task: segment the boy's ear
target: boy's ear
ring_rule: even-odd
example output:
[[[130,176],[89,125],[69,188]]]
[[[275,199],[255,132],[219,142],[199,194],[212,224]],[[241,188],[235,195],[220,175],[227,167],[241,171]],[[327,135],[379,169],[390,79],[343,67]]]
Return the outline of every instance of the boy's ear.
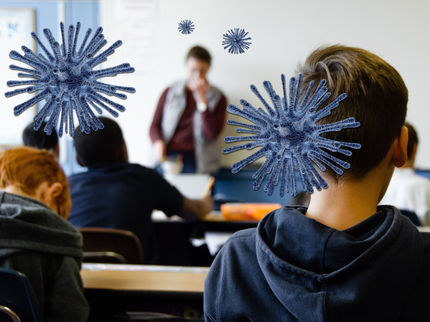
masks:
[[[50,186],[48,187],[47,191],[50,196],[54,198],[56,198],[62,194],[64,188],[62,184],[59,182],[55,182]]]
[[[392,159],[394,166],[399,167],[403,166],[404,164],[407,160],[407,154],[408,134],[408,130],[406,126],[402,126],[399,136],[395,139],[394,144],[394,148],[393,152]]]

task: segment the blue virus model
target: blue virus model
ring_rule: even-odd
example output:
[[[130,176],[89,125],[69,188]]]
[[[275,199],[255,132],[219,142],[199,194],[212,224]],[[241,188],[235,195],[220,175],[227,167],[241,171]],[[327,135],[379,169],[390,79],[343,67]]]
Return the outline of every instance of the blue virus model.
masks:
[[[179,22],[178,27],[179,32],[183,34],[190,34],[194,31],[195,27],[194,23],[190,20],[186,19]]]
[[[341,142],[319,136],[323,133],[337,131],[347,128],[355,128],[361,125],[352,117],[334,123],[318,124],[318,121],[330,114],[347,95],[344,93],[340,95],[325,107],[321,107],[322,103],[327,100],[330,95],[326,86],[326,80],[321,81],[314,92],[309,98],[314,82],[310,82],[305,93],[299,92],[303,75],[299,75],[298,80],[293,77],[290,81],[288,103],[285,82],[285,76],[281,75],[283,90],[283,98],[277,95],[269,81],[262,82],[272,101],[273,107],[268,104],[253,84],[250,88],[267,109],[268,114],[261,108],[257,109],[245,100],[240,101],[243,106],[243,110],[232,104],[228,106],[228,111],[250,121],[255,124],[248,124],[229,119],[228,124],[241,127],[236,130],[237,133],[250,133],[255,135],[249,136],[226,137],[225,142],[254,141],[224,149],[224,154],[243,149],[251,150],[257,147],[262,147],[258,151],[233,165],[232,172],[236,173],[251,163],[264,156],[266,160],[263,164],[253,175],[254,182],[253,189],[258,191],[267,175],[268,179],[264,191],[272,195],[276,185],[280,182],[280,196],[284,195],[285,190],[295,196],[297,192],[297,183],[295,179],[295,172],[299,173],[303,186],[307,192],[312,193],[315,186],[318,191],[329,186],[315,168],[312,162],[322,171],[326,170],[325,164],[338,174],[344,174],[341,168],[348,169],[350,164],[333,156],[325,151],[337,152],[347,156],[353,155],[351,151],[344,148],[360,149],[361,145],[357,143]]]
[[[27,47],[22,46],[24,56],[16,51],[10,51],[9,57],[33,67],[31,69],[10,65],[10,69],[20,71],[18,77],[32,79],[23,81],[8,81],[7,86],[28,86],[5,93],[6,98],[23,93],[37,93],[34,97],[14,107],[15,116],[19,115],[38,102],[45,100],[45,104],[38,112],[34,118],[34,126],[35,130],[39,129],[44,120],[49,117],[44,130],[47,134],[51,134],[52,130],[60,119],[59,130],[59,136],[63,135],[63,124],[65,132],[74,135],[74,124],[73,115],[76,114],[82,132],[89,134],[91,129],[95,131],[102,129],[103,125],[93,112],[92,108],[101,115],[103,109],[117,118],[118,114],[115,110],[124,111],[125,107],[100,94],[126,99],[126,95],[117,91],[135,93],[135,88],[114,85],[98,82],[99,78],[115,76],[122,73],[129,73],[134,72],[134,68],[127,63],[105,69],[93,70],[95,66],[105,61],[123,42],[117,41],[104,51],[97,55],[96,54],[107,42],[104,37],[100,26],[85,47],[92,30],[88,29],[79,48],[77,48],[77,44],[80,27],[79,21],[76,26],[69,26],[66,42],[63,22],[60,24],[62,40],[61,45],[56,41],[48,28],[43,31],[53,52],[49,52],[35,33],[30,34],[46,55],[36,54]]]
[[[243,29],[235,28],[234,29],[230,29],[227,33],[223,34],[223,40],[222,44],[224,47],[224,49],[228,49],[228,52],[232,54],[239,54],[244,53],[244,51],[249,49],[251,37],[245,37],[249,34]]]

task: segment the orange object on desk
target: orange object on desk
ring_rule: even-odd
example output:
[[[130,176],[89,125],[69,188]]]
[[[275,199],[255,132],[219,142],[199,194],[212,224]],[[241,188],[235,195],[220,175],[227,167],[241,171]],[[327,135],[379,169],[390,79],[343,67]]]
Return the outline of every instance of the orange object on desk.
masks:
[[[281,205],[276,203],[226,203],[221,205],[221,212],[223,216],[226,220],[260,220],[268,213],[274,210],[281,208]]]

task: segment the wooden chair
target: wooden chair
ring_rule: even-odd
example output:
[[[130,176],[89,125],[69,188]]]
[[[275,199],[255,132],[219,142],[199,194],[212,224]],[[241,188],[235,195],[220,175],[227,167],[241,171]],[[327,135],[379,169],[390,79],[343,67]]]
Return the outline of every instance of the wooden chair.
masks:
[[[5,268],[0,268],[0,321],[5,321],[17,322],[21,321],[36,322],[43,321],[42,312],[32,287],[25,275],[17,271]]]
[[[83,237],[84,262],[120,263],[133,264],[143,264],[143,252],[141,243],[137,236],[132,232],[127,230],[95,227],[78,228]]]

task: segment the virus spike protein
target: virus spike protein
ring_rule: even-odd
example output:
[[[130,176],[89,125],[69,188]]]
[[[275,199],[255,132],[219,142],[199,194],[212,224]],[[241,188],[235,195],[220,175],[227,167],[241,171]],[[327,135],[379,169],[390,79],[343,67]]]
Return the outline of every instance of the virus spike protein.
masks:
[[[312,96],[308,97],[314,83],[310,83],[304,94],[300,92],[302,74],[297,78],[291,78],[289,88],[289,101],[286,96],[285,76],[281,75],[284,98],[280,99],[269,81],[263,83],[274,107],[269,106],[253,84],[250,90],[256,95],[266,108],[269,114],[261,108],[257,109],[245,100],[241,100],[243,110],[230,103],[227,110],[231,113],[248,120],[254,124],[248,124],[228,119],[228,124],[238,126],[236,133],[250,133],[254,135],[242,136],[229,136],[225,138],[225,142],[230,143],[244,141],[251,141],[223,149],[224,154],[243,149],[251,150],[260,147],[258,151],[238,162],[232,165],[232,172],[236,173],[240,171],[246,166],[263,157],[267,158],[262,166],[253,175],[254,182],[253,186],[254,190],[258,190],[266,177],[268,178],[264,190],[267,194],[272,195],[276,185],[281,183],[280,192],[281,197],[285,192],[297,195],[298,188],[294,173],[298,172],[305,190],[309,193],[314,192],[314,186],[318,191],[328,186],[316,169],[314,164],[322,171],[326,171],[326,165],[339,175],[344,174],[342,169],[349,169],[350,164],[333,156],[325,151],[337,152],[349,156],[353,153],[348,149],[360,149],[361,145],[357,143],[343,142],[321,137],[322,133],[337,131],[348,128],[356,128],[361,125],[352,117],[332,123],[318,125],[318,121],[331,113],[347,96],[344,92],[326,106],[321,107],[330,95],[326,86],[326,81],[322,80],[318,85]]]
[[[195,27],[194,23],[190,20],[186,19],[181,21],[178,23],[178,29],[180,33],[186,35],[186,34],[190,34],[194,31]]]
[[[222,47],[223,45],[225,50],[226,48],[230,54],[240,54],[245,52],[245,50],[248,50],[251,44],[250,40],[253,38],[247,37],[248,33],[243,29],[238,28],[234,28],[227,31],[223,36]]]
[[[78,52],[76,53],[80,25],[79,21],[76,26],[69,26],[66,38],[64,24],[60,23],[62,45],[57,42],[49,29],[44,29],[44,33],[51,48],[52,53],[45,47],[40,39],[35,33],[31,34],[45,55],[41,54],[36,54],[26,47],[22,46],[24,56],[15,51],[10,52],[10,58],[28,65],[34,69],[10,65],[10,69],[27,73],[18,73],[18,77],[32,78],[32,80],[24,81],[8,81],[7,86],[27,86],[27,87],[6,92],[4,96],[9,97],[19,94],[38,92],[34,97],[14,107],[14,114],[17,116],[38,102],[45,100],[45,104],[35,116],[35,130],[39,129],[44,119],[49,118],[44,130],[49,135],[59,120],[59,134],[61,137],[64,132],[74,136],[73,117],[74,112],[84,133],[90,133],[91,129],[95,131],[103,128],[103,124],[98,120],[92,109],[101,114],[102,108],[114,116],[119,116],[115,110],[124,111],[124,106],[114,102],[99,94],[100,93],[126,100],[127,96],[116,91],[135,93],[135,88],[113,85],[99,82],[98,79],[106,77],[112,77],[122,73],[133,73],[135,69],[127,63],[100,70],[91,70],[97,65],[105,61],[123,42],[117,41],[106,50],[96,56],[97,52],[107,43],[102,33],[102,27],[98,28],[86,47],[84,47],[91,33],[91,28],[87,31]],[[103,103],[113,106],[113,109]]]

